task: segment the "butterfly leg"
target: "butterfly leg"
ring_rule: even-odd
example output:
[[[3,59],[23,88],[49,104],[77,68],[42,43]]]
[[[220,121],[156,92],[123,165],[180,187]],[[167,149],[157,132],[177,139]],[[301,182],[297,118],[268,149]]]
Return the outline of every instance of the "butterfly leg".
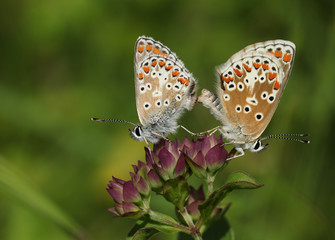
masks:
[[[202,135],[207,134],[212,135],[213,134],[217,131],[220,130],[221,126],[218,126],[214,128],[200,133],[197,133]]]
[[[165,137],[158,133],[154,132],[152,132],[152,133],[161,138],[162,138],[167,141],[171,141],[169,139]]]
[[[146,138],[144,136],[144,140],[150,152],[151,151],[152,151]]]
[[[184,129],[185,131],[194,136],[196,136],[200,137],[205,135],[206,134],[212,135],[214,133],[219,130],[221,126],[218,126],[212,129],[202,132],[198,133],[194,133],[189,130],[183,126],[182,125],[178,125],[178,127],[180,127]]]
[[[181,127],[183,129],[191,135],[194,136],[199,136],[197,137],[202,136],[204,135],[200,133],[193,133],[193,132],[189,130],[185,127],[181,125],[178,125],[177,128]]]
[[[236,158],[241,157],[244,155],[245,155],[245,154],[242,148],[236,148],[234,147],[229,153],[227,157],[227,161],[229,161]]]

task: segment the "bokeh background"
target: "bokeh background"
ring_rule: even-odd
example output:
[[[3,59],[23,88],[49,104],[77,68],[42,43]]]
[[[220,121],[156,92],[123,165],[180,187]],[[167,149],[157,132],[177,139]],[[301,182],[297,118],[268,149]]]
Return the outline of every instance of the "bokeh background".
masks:
[[[71,239],[79,232],[83,239],[124,239],[135,220],[113,218],[107,209],[114,204],[104,188],[112,176],[128,180],[132,164],[144,159],[144,143],[135,142],[128,135],[128,124],[104,124],[89,121],[90,117],[117,118],[138,122],[135,104],[133,62],[133,47],[138,36],[148,35],[162,42],[177,54],[198,80],[199,91],[204,88],[214,91],[214,68],[239,50],[252,43],[273,39],[293,40],[297,47],[295,62],[291,76],[280,104],[265,133],[310,133],[311,144],[307,145],[287,141],[271,140],[267,150],[258,154],[249,153],[231,163],[218,178],[217,187],[231,171],[244,170],[266,185],[260,189],[252,191],[238,191],[231,194],[227,200],[233,203],[227,215],[237,239],[305,239],[334,239],[335,202],[334,185],[335,165],[333,149],[335,133],[335,2],[331,0],[293,0],[226,1],[216,0],[196,1],[146,0],[136,1],[72,0],[44,1],[2,0],[0,4],[0,224],[0,239],[12,240]],[[209,129],[220,124],[200,105],[183,115],[180,123],[197,132]],[[153,197],[153,208],[172,212],[171,206],[160,199]],[[153,239],[175,239],[175,235],[158,235]],[[177,135],[169,137],[182,139],[187,134],[180,130]]]

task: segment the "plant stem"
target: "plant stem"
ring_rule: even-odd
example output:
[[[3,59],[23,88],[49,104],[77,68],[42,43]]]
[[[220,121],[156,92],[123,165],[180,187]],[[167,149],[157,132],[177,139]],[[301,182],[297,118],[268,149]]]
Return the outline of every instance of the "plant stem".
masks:
[[[200,233],[195,233],[197,234],[193,234],[192,237],[196,240],[202,240],[202,237]]]
[[[182,212],[181,210],[180,212],[188,226],[191,228],[194,228],[195,226],[191,217],[188,213],[186,208],[184,208]]]
[[[161,216],[150,209],[147,210],[147,211],[150,216],[154,219],[158,219],[158,220],[174,227],[180,229],[180,231],[185,232],[183,233],[191,234],[192,230],[188,227],[182,225],[172,221]]]
[[[207,197],[211,196],[210,195],[213,191],[213,185],[215,178],[215,176],[211,176],[213,177],[208,177],[206,181],[208,187],[207,190]]]
[[[192,233],[193,234],[191,234],[194,239],[198,240],[202,240],[202,238],[201,234],[198,230],[194,223],[193,222],[192,218],[191,217],[188,213],[186,208],[184,208],[182,212],[181,210],[180,213],[183,217],[185,221],[191,229]]]

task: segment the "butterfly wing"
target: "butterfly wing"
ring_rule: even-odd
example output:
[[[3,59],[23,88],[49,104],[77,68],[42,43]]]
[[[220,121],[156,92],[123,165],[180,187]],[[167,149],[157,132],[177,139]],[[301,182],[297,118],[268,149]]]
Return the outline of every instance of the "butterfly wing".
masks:
[[[147,37],[140,37],[135,44],[135,81],[136,103],[139,118],[142,126],[151,128],[156,133],[165,136],[174,131],[177,124],[178,119],[185,108],[189,110],[193,107],[196,99],[195,90],[195,80],[190,72],[185,68],[183,63],[177,58],[176,54],[159,42]]]
[[[224,64],[217,68],[219,79],[217,87],[218,97],[206,90],[204,90],[200,100],[205,103],[204,105],[211,108],[213,113],[219,118],[230,132],[230,140],[237,141],[253,141],[259,137],[268,125],[277,107],[285,87],[293,65],[295,50],[295,45],[289,41],[279,40],[274,40],[255,44],[249,46],[234,55]]]

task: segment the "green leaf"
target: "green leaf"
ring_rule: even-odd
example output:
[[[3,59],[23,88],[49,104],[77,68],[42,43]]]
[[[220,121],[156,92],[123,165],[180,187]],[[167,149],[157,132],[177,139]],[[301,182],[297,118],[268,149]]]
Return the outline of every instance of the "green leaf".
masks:
[[[255,189],[263,186],[263,184],[258,183],[255,179],[246,173],[242,172],[234,172],[229,176],[224,185],[232,191],[232,190],[237,189]]]
[[[180,224],[173,218],[169,216],[162,213],[152,211],[151,209],[149,213],[150,220],[148,219],[147,218],[147,222],[155,222],[172,227],[172,226]],[[174,229],[177,231],[179,231],[179,229],[177,228]]]
[[[260,187],[264,185],[259,183],[253,178],[247,174],[243,172],[235,172],[230,175],[223,186],[222,186],[213,192],[205,202],[199,205],[199,210],[201,214],[201,224],[206,223],[209,218],[210,218],[212,213],[214,209],[218,207],[218,206],[229,192],[236,189],[255,189]]]
[[[154,235],[160,232],[167,233],[165,234],[174,233],[180,231],[179,229],[173,226],[168,224],[162,220],[163,218],[168,220],[167,222],[178,224],[174,219],[168,216],[162,214],[154,213],[155,217],[147,216],[143,217],[142,219],[137,221],[137,222],[134,226],[129,233],[127,237],[128,240],[141,240],[148,239]]]
[[[203,239],[220,240],[234,240],[234,235],[231,227],[228,221],[225,217],[221,217],[219,220],[212,222],[209,228],[205,231],[203,235]]]
[[[180,210],[184,209],[184,204],[189,195],[189,187],[187,182],[181,175],[180,177],[166,181],[163,186],[163,195],[168,201],[172,203]]]
[[[154,228],[142,228],[138,230],[137,230],[133,236],[128,236],[127,239],[138,240],[145,240],[150,238],[154,235],[160,232],[158,230]]]

